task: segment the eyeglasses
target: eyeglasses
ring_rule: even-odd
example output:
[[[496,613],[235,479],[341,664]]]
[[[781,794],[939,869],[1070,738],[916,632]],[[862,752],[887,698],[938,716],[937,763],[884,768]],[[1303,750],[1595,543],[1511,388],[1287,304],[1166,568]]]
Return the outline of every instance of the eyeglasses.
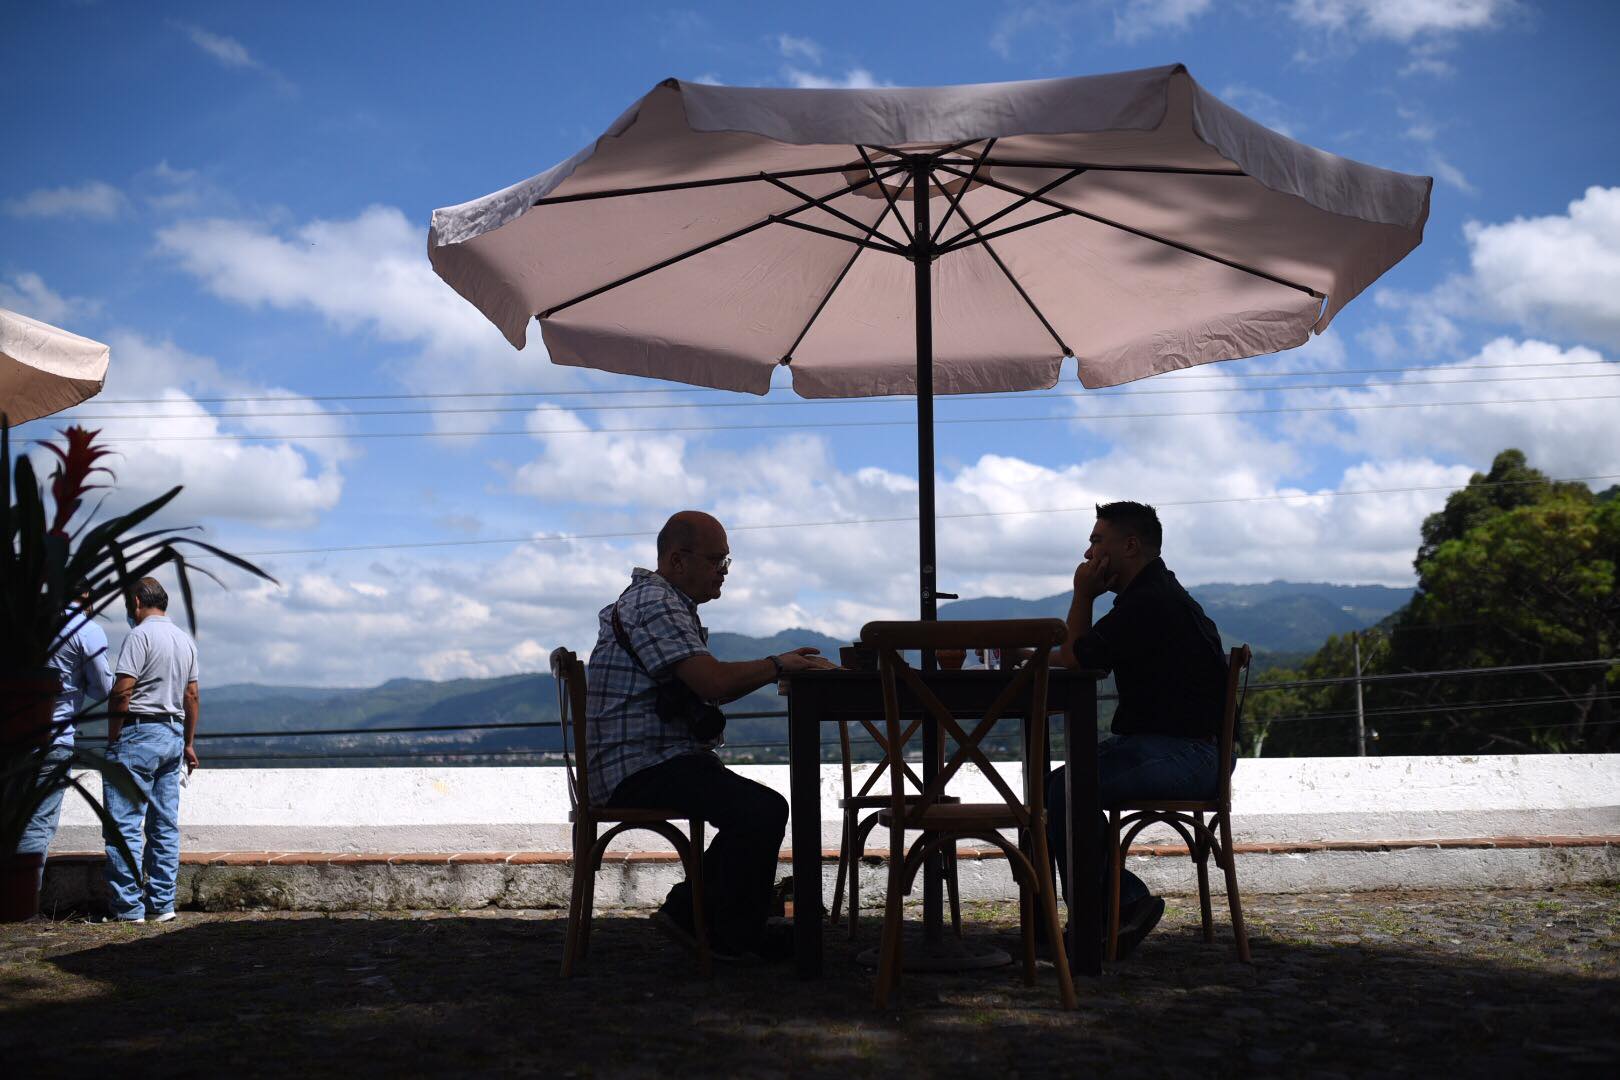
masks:
[[[678,549],[685,553],[700,555],[722,573],[727,572],[732,564],[732,558],[728,555],[716,556],[690,549]]]

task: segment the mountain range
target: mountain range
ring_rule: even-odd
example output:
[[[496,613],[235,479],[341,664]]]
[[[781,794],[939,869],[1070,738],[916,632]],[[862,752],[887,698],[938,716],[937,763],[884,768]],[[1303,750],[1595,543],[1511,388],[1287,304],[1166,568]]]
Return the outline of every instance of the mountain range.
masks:
[[[204,689],[200,752],[206,763],[218,766],[432,764],[521,764],[548,759],[560,750],[555,684],[549,674],[522,674],[495,678],[440,681],[400,678],[369,688],[326,688],[243,684]],[[1249,642],[1262,666],[1290,663],[1318,648],[1328,636],[1371,626],[1400,608],[1411,597],[1411,589],[1275,581],[1264,584],[1209,584],[1189,590],[1219,627],[1226,643]],[[810,630],[791,629],[763,638],[715,630],[710,637],[711,651],[722,660],[754,659],[808,644],[834,659],[845,642]],[[1068,592],[1034,600],[1000,597],[966,599],[941,605],[941,619],[1064,617],[1069,604]],[[785,735],[781,718],[732,718],[726,740],[735,757],[779,758]],[[769,687],[728,706],[727,713],[783,711],[784,701]]]

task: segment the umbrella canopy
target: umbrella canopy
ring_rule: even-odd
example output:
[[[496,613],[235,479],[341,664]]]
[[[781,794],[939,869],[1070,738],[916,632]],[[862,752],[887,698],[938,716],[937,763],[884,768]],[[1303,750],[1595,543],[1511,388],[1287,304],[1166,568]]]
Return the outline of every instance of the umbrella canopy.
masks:
[[[110,359],[108,346],[11,311],[0,308],[0,408],[13,426],[69,408],[100,392]]]
[[[764,394],[777,365],[789,366],[794,390],[809,398],[917,393],[923,614],[933,617],[932,395],[1051,388],[1065,356],[1075,356],[1084,386],[1108,386],[1199,364],[1296,347],[1421,241],[1433,180],[1384,170],[1325,153],[1270,131],[1208,94],[1180,65],[1108,75],[964,87],[828,90],[738,88],[665,81],[630,108],[591,146],[535,178],[433,215],[428,254],[438,274],[522,348],[535,317],[554,363]]]

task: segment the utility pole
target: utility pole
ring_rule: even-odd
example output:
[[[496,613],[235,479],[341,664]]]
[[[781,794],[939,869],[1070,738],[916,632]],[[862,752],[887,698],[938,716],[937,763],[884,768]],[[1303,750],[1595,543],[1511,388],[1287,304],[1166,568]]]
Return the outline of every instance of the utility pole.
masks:
[[[1359,632],[1352,632],[1352,639],[1354,655],[1355,675],[1354,687],[1355,691],[1357,742],[1357,756],[1366,756],[1367,746],[1362,683],[1362,664],[1359,640]]]

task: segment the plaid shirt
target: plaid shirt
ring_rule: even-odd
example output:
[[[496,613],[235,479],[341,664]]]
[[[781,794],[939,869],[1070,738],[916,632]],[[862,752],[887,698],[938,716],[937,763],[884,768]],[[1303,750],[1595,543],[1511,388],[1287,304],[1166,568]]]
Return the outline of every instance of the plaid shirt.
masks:
[[[591,737],[588,764],[590,796],[594,804],[606,803],[618,785],[630,775],[682,754],[709,751],[713,745],[693,738],[684,721],[665,723],[656,713],[657,682],[675,678],[672,666],[694,655],[707,654],[707,632],[697,617],[697,605],[662,577],[644,568],[635,568],[629,589],[599,613],[599,638],[587,665],[587,720]],[[613,631],[612,616],[616,606],[625,632],[650,677],[619,644]]]

